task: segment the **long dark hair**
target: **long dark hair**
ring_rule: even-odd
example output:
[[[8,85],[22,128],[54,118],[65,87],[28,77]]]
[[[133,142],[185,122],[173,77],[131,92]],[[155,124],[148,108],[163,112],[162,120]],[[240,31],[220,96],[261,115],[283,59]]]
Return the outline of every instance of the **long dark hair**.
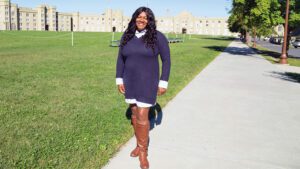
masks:
[[[124,33],[121,44],[121,48],[125,46],[129,40],[131,40],[135,35],[135,33],[137,29],[136,24],[136,20],[139,15],[143,12],[145,12],[146,13],[148,22],[146,27],[147,31],[143,37],[142,38],[146,45],[146,47],[150,47],[154,52],[154,49],[157,39],[156,27],[155,18],[154,14],[150,8],[144,7],[140,7],[134,12],[130,21],[127,28]]]

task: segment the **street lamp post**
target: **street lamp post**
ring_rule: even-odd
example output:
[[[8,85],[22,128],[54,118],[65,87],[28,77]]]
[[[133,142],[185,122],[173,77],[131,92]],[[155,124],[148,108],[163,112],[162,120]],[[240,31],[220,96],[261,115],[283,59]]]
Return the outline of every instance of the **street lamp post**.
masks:
[[[286,64],[288,63],[287,58],[287,46],[288,42],[287,44],[288,28],[289,12],[289,0],[286,0],[286,10],[285,23],[284,36],[284,40],[282,48],[282,52],[279,63],[282,64]]]

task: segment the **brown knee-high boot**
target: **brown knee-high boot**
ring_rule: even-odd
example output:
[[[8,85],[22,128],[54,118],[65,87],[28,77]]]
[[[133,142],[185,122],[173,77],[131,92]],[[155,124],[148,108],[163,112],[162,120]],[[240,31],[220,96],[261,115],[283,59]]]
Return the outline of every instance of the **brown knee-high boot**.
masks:
[[[131,121],[134,131],[136,137],[137,137],[136,134],[136,128],[137,120],[136,115],[132,115],[131,117]],[[130,153],[130,156],[133,157],[137,157],[139,154],[139,149],[138,144],[137,144],[136,148]],[[136,141],[138,142],[138,140]]]
[[[149,121],[143,122],[141,122],[137,121],[136,128],[136,134],[138,142],[139,151],[139,155],[140,165],[141,169],[148,169],[149,167],[149,163],[147,158],[148,150],[149,133],[150,125]]]

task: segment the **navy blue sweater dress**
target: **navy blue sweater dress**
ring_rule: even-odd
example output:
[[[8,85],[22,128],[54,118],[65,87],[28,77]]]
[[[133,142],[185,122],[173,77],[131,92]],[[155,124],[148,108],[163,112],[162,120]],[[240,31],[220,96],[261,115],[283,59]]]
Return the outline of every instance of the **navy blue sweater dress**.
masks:
[[[157,31],[157,44],[156,42],[154,54],[152,48],[147,48],[145,44],[142,39],[135,36],[129,41],[127,43],[124,47],[120,47],[117,61],[116,72],[116,78],[122,78],[124,83],[125,89],[125,99],[134,99],[139,102],[147,103],[153,105],[156,103],[156,99],[158,88],[159,80],[166,81],[166,83],[169,79],[170,69],[170,51],[168,41],[164,35],[161,32]],[[162,71],[160,77],[158,54],[160,56],[162,63]]]

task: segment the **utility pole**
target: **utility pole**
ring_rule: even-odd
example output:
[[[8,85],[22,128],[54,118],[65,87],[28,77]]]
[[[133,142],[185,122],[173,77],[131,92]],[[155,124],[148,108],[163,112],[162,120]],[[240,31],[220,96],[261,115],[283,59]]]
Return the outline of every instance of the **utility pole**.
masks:
[[[285,22],[284,37],[284,42],[282,48],[282,52],[279,63],[282,64],[288,64],[287,57],[287,46],[288,42],[287,44],[288,37],[287,39],[288,33],[288,28],[289,12],[289,0],[286,0],[286,11]]]

